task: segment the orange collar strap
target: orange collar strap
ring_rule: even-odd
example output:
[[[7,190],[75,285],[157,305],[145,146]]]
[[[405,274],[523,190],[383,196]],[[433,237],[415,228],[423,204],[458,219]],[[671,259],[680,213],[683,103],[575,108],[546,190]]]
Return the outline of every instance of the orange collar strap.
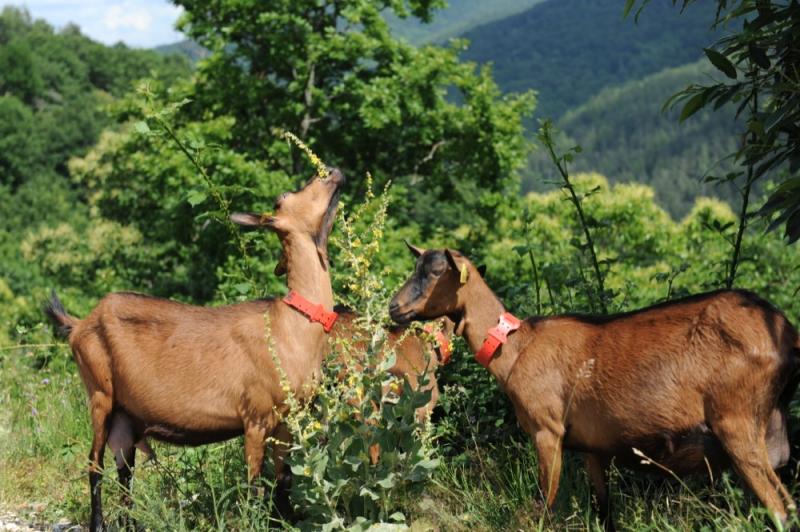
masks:
[[[450,360],[452,352],[449,340],[442,330],[438,329],[435,329],[433,324],[429,323],[423,326],[423,330],[429,334],[433,334],[438,344],[439,358],[440,358],[439,362],[443,365],[447,364]]]
[[[309,321],[320,323],[323,327],[326,333],[330,333],[338,316],[334,311],[327,312],[321,304],[313,304],[293,290],[291,291],[283,298],[283,302],[307,316]]]
[[[498,325],[490,329],[480,349],[475,355],[476,360],[484,367],[488,368],[489,363],[499,346],[505,343],[508,338],[508,334],[518,329],[521,325],[521,321],[510,313],[506,312],[499,316]]]

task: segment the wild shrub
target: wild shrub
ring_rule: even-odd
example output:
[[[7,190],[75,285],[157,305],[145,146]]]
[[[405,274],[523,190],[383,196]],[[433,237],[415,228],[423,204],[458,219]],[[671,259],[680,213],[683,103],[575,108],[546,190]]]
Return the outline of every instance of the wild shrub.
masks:
[[[388,205],[387,191],[375,199],[369,182],[366,201],[338,220],[341,230],[336,242],[341,248],[339,255],[342,263],[334,266],[349,279],[347,301],[362,312],[349,338],[337,338],[323,367],[323,373],[312,402],[304,408],[293,395],[288,398],[289,414],[284,418],[294,437],[289,462],[293,476],[291,499],[301,513],[300,528],[309,530],[366,529],[377,523],[406,523],[409,517],[404,512],[410,496],[420,492],[438,464],[431,447],[429,427],[416,421],[416,409],[430,401],[430,391],[418,391],[387,372],[395,363],[396,355],[387,345],[386,317],[387,297],[381,275],[371,267],[379,251]],[[420,390],[427,384],[426,376],[420,374]]]

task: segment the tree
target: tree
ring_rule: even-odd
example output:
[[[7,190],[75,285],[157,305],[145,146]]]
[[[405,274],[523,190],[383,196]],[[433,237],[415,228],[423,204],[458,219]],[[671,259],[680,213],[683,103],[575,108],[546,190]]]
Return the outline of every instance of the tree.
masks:
[[[767,176],[776,177],[780,183],[759,212],[762,216],[773,217],[771,228],[784,225],[786,238],[792,243],[800,237],[800,102],[800,4],[795,0],[717,0],[717,13],[713,25],[733,30],[705,51],[709,61],[726,77],[706,85],[691,85],[676,95],[673,101],[684,102],[680,118],[685,119],[704,107],[718,108],[729,102],[738,103],[737,114],[746,116],[747,131],[741,146],[734,156],[744,169],[737,174],[729,175],[727,179],[743,178],[743,203],[741,213],[742,221],[748,217],[748,195],[753,183]],[[650,0],[627,0],[625,9],[626,15],[639,3],[639,13]],[[672,0],[683,9],[697,0]],[[741,224],[738,238],[739,243],[745,226]],[[735,260],[732,264],[731,281],[735,275]]]
[[[210,57],[199,65],[193,105],[186,108],[195,117],[229,115],[235,118],[233,147],[293,176],[302,173],[303,157],[297,151],[288,155],[286,145],[274,130],[292,131],[311,146],[325,161],[342,167],[351,176],[350,191],[358,195],[364,192],[362,176],[371,171],[378,185],[390,179],[406,190],[405,199],[393,207],[401,222],[418,222],[427,230],[492,219],[496,208],[505,196],[515,196],[518,188],[517,170],[524,161],[526,147],[521,118],[533,111],[533,94],[502,97],[488,70],[459,62],[460,42],[446,48],[431,46],[416,48],[393,38],[382,14],[386,11],[427,20],[441,3],[435,0],[286,0],[275,2],[216,0],[178,0],[185,10],[180,28],[212,52]]]

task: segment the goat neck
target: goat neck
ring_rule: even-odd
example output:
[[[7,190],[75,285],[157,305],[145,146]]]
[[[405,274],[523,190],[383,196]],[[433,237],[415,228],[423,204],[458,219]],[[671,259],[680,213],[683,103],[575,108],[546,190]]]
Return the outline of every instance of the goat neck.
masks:
[[[309,321],[307,317],[295,309],[283,304],[279,304],[273,307],[271,321],[272,337],[277,348],[276,353],[280,360],[293,392],[300,397],[306,397],[312,390],[305,387],[320,378],[322,360],[325,356],[328,337],[321,324]],[[312,303],[321,305],[327,310],[333,309],[333,297],[329,272],[322,264],[315,245],[310,238],[298,235],[288,235],[283,239],[284,251],[287,262],[287,283],[289,290],[293,290]]]
[[[462,331],[461,335],[465,338],[473,354],[479,351],[490,329],[498,324],[498,319],[506,310],[502,303],[479,275],[470,275],[470,279],[460,288],[460,298],[463,302],[462,321],[457,327]],[[518,350],[514,348],[514,337],[520,333],[516,331],[510,335],[508,342],[498,348],[488,366],[489,370],[504,387],[517,358]]]
[[[284,252],[287,260],[287,285],[289,289],[295,291],[313,303],[320,304],[327,310],[331,310],[333,306],[333,296],[327,260],[320,258],[316,247],[312,240],[304,235],[287,235],[283,241]],[[324,267],[321,260],[325,260]]]

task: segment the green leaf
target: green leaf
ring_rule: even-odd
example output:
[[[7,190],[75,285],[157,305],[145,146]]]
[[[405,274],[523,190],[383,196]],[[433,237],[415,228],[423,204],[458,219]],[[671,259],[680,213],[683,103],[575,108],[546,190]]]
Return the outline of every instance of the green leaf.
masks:
[[[636,0],[626,0],[626,3],[623,10],[623,18],[627,17],[629,14],[632,8],[634,7]]]
[[[704,51],[709,60],[717,69],[721,71],[727,76],[732,79],[737,79],[737,72],[735,67],[730,60],[718,51],[708,48],[707,47]]]
[[[206,200],[207,196],[206,192],[201,190],[191,190],[187,195],[187,200],[190,205],[194,207],[202,203]]]
[[[684,105],[679,118],[679,122],[682,122],[694,114],[700,109],[704,106],[706,100],[706,96],[704,92],[699,92],[689,99],[685,105]]]
[[[151,130],[148,125],[146,121],[137,121],[133,126],[134,130],[138,133],[144,135],[150,134]]]
[[[366,496],[370,498],[371,500],[376,501],[380,499],[380,496],[373,491],[372,491],[365,487],[362,487],[359,493],[360,496]]]
[[[244,283],[240,283],[236,284],[233,288],[243,295],[248,293],[252,291],[252,286],[250,283],[246,282]]]
[[[402,513],[398,511],[390,515],[389,518],[391,521],[400,522],[405,522],[406,518],[403,513]]]
[[[435,459],[426,459],[418,462],[417,465],[425,469],[429,469],[431,470],[437,468],[439,465],[439,460]]]
[[[531,248],[527,245],[518,245],[513,248],[516,253],[521,256],[521,255],[525,255],[530,249]]]
[[[377,485],[385,489],[390,489],[395,486],[394,472],[387,477],[376,482]]]

